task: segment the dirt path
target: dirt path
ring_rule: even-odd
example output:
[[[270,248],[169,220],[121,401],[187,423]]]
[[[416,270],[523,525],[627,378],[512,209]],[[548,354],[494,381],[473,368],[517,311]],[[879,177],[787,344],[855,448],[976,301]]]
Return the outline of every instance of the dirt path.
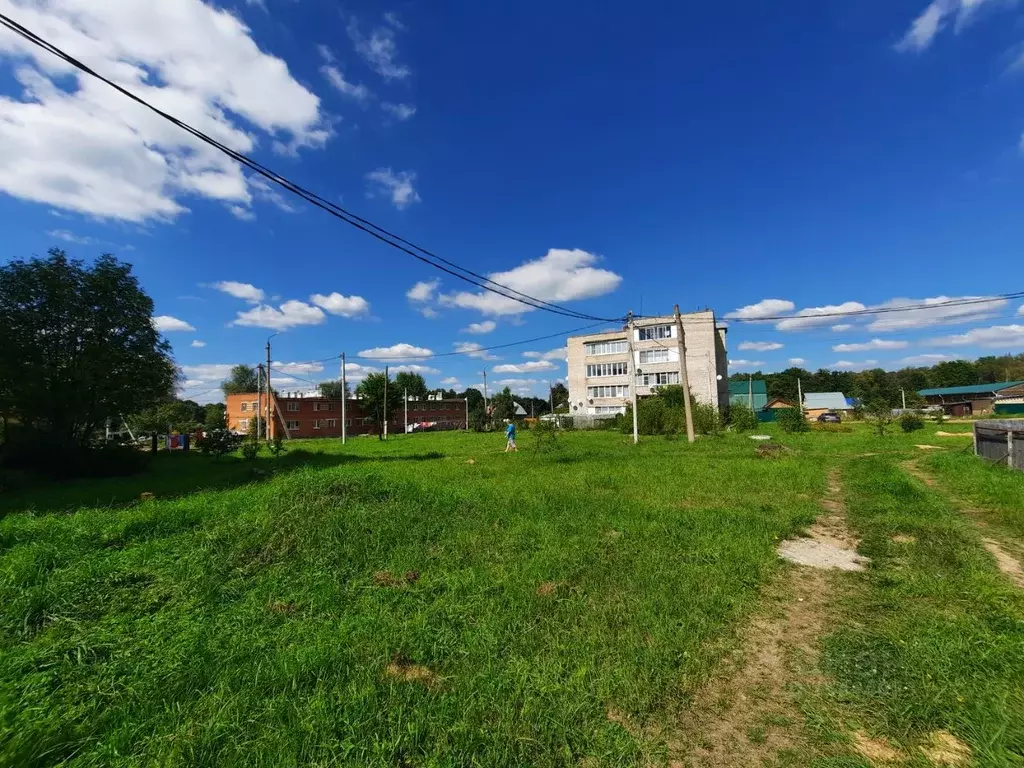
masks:
[[[905,470],[928,487],[940,492],[975,525],[982,534],[982,542],[986,549],[993,556],[1000,571],[1019,588],[1024,589],[1024,568],[1019,560],[1010,550],[1020,552],[1022,548],[1020,542],[1002,542],[998,540],[998,534],[987,521],[985,511],[967,504],[944,488],[913,459],[901,464]]]
[[[818,667],[818,640],[827,628],[839,577],[825,569],[852,570],[836,563],[833,550],[855,554],[856,541],[847,529],[838,470],[829,474],[829,492],[823,503],[825,513],[811,529],[809,537],[782,543],[780,553],[796,542],[815,542],[826,555],[815,563],[805,562],[787,570],[766,590],[770,608],[752,621],[742,634],[740,648],[724,661],[719,673],[696,692],[691,706],[678,724],[678,732],[666,741],[672,768],[694,767],[755,766],[774,763],[781,755],[793,759],[810,749],[796,699],[801,689],[822,683],[824,678]],[[851,562],[845,554],[839,560]]]

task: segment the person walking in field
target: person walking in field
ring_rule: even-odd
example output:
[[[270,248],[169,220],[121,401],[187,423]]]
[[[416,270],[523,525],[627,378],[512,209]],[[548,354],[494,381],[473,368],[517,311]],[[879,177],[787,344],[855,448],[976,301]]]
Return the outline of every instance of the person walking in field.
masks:
[[[507,425],[505,432],[507,442],[505,452],[513,451],[514,452],[519,452],[515,443],[516,429],[514,422],[510,420],[506,420]]]

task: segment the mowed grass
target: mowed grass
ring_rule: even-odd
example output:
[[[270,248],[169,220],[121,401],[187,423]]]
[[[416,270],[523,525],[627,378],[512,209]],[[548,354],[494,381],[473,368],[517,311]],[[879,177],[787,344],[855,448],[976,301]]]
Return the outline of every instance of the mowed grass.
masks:
[[[1001,575],[969,517],[956,510],[942,492],[925,486],[883,455],[854,458],[843,469],[850,526],[864,539],[859,550],[873,559],[866,578],[855,583],[842,602],[842,619],[825,640],[824,666],[832,681],[828,690],[829,706],[811,707],[815,718],[826,724],[830,718],[846,719],[845,733],[859,727],[902,747],[906,764],[929,765],[920,748],[934,731],[948,731],[971,748],[976,766],[1024,765],[1024,594]],[[973,457],[950,453],[928,457],[931,464],[967,467]],[[1017,489],[1024,487],[1024,476],[1016,476]]]
[[[929,456],[923,466],[960,499],[980,508],[984,513],[984,520],[1005,532],[1024,541],[1024,472],[1012,470],[1003,464],[979,459],[972,455],[970,447],[967,452],[963,451],[943,453],[939,455]]]
[[[394,439],[306,443],[263,479],[238,459],[165,456],[146,483],[74,483],[13,497],[0,524],[0,764],[11,766],[581,765],[635,765],[652,746],[608,718],[610,710],[640,721],[666,713],[707,675],[735,629],[757,605],[758,591],[778,568],[774,545],[815,518],[825,485],[827,452],[806,450],[779,460],[757,459],[752,442],[738,435],[694,444],[651,438],[638,447],[612,433],[566,434],[552,453],[536,453],[526,433],[518,455],[503,455],[500,436],[447,433]],[[155,500],[129,502],[125,490],[156,492]]]

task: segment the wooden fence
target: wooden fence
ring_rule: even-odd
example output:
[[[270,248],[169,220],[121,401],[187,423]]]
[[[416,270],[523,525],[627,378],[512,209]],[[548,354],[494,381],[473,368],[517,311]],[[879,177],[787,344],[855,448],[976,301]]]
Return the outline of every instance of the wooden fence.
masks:
[[[1003,463],[1012,468],[1024,471],[1024,419],[1008,419],[1004,420],[986,420],[974,422],[974,441],[975,453],[993,463]]]

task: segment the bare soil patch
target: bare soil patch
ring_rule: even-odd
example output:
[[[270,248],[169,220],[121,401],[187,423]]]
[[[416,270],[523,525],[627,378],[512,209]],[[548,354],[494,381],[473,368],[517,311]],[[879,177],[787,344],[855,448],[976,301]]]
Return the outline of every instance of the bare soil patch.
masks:
[[[1005,575],[1019,588],[1024,589],[1024,569],[1019,561],[1011,555],[1002,547],[1000,543],[990,538],[983,538],[982,540],[985,547],[994,558],[1001,572]]]
[[[833,471],[829,477],[829,494],[821,503],[828,514],[821,516],[810,529],[809,536],[783,541],[777,549],[781,557],[796,564],[820,568],[850,571],[862,571],[869,559],[856,553],[859,542],[850,533],[845,523],[844,512],[837,472]]]
[[[916,444],[915,447],[920,450],[926,450],[924,451],[933,450],[942,450],[942,447],[933,445],[925,444]]]
[[[438,684],[441,680],[440,676],[425,666],[415,663],[407,657],[397,653],[386,667],[385,672],[388,677],[404,682],[413,682],[422,684],[428,687],[432,687]]]
[[[973,438],[973,432],[956,432],[938,431],[934,434],[939,437],[954,437],[969,438]]]
[[[935,765],[942,766],[959,766],[968,764],[972,755],[970,748],[964,743],[947,731],[942,730],[930,733],[929,744],[921,748],[926,757]]]
[[[901,544],[913,544],[917,542],[916,537],[910,535],[904,534],[896,534],[891,539],[894,543]]]
[[[538,596],[547,597],[554,595],[557,591],[560,585],[559,582],[542,582],[537,588],[536,593]]]
[[[872,738],[862,731],[857,731],[852,736],[853,745],[857,752],[874,764],[883,764],[898,763],[907,758],[903,753],[896,749],[883,738]]]
[[[374,573],[373,578],[373,583],[378,586],[389,587],[399,587],[415,583],[420,580],[420,572],[415,570],[406,571],[403,576],[397,576],[386,570],[381,570]]]
[[[803,567],[790,569],[765,591],[769,609],[755,618],[741,633],[740,648],[723,661],[721,670],[695,692],[691,706],[679,720],[676,732],[666,739],[671,768],[719,768],[773,764],[783,752],[791,755],[807,748],[809,743],[801,724],[804,720],[796,701],[801,689],[820,684],[824,678],[818,666],[818,638],[824,633],[831,615],[834,594],[833,577],[816,568]],[[829,497],[822,503],[827,515],[815,526],[823,540],[838,542],[847,547],[855,542],[845,526],[838,473],[829,476]]]

